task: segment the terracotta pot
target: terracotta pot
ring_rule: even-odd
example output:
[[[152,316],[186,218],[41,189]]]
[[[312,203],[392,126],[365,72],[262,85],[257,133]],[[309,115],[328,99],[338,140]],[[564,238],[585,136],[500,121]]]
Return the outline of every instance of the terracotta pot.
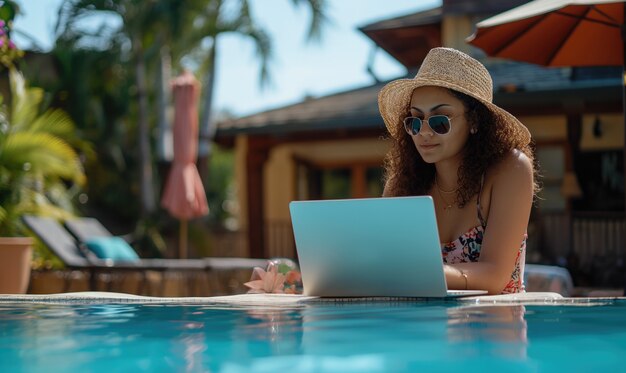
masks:
[[[0,237],[0,294],[23,294],[27,292],[30,277],[33,239],[26,237]]]

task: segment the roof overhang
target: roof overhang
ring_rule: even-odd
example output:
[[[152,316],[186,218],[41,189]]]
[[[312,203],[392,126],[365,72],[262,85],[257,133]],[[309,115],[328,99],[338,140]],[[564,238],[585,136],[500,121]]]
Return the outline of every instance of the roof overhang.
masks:
[[[373,40],[376,44],[409,69],[420,66],[428,51],[434,47],[441,46],[442,42],[441,33],[442,11],[442,7],[438,7],[432,9],[386,20],[373,23],[360,27],[359,30]]]

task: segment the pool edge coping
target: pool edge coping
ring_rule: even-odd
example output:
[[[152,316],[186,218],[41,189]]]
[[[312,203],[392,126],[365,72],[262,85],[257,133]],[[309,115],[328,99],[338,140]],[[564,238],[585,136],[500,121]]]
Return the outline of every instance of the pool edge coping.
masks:
[[[60,303],[64,304],[79,303],[149,303],[222,305],[231,306],[262,306],[271,307],[300,306],[322,304],[373,303],[448,302],[464,306],[515,305],[519,304],[524,305],[594,305],[619,300],[626,300],[626,297],[603,297],[585,298],[581,297],[571,298],[564,297],[557,293],[543,292],[533,292],[487,296],[477,296],[462,298],[421,298],[399,297],[370,297],[348,298],[323,298],[311,296],[284,294],[240,294],[223,296],[201,297],[161,297],[143,296],[123,293],[103,292],[76,292],[74,293],[40,294],[0,294],[0,303]]]

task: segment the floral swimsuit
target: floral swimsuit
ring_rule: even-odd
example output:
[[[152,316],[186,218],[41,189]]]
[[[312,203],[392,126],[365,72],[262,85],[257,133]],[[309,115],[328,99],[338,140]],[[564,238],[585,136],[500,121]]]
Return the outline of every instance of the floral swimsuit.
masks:
[[[477,200],[477,205],[478,217],[481,224],[471,229],[455,240],[448,243],[442,244],[442,252],[443,262],[447,264],[451,264],[473,262],[478,262],[483,238],[487,223],[482,216],[480,204],[480,197],[482,190],[483,182],[481,179],[481,184]],[[525,261],[526,241],[527,235],[525,234],[520,247],[518,251],[515,263],[515,267],[511,275],[511,278],[501,293],[516,293],[524,291],[524,287],[522,277]]]

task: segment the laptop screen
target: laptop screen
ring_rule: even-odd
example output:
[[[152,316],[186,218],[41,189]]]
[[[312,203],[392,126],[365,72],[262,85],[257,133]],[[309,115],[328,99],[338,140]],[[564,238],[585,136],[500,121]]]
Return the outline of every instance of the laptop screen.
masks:
[[[290,202],[290,209],[305,295],[328,296],[383,296],[446,297],[446,286],[433,201],[429,196],[404,197]]]

